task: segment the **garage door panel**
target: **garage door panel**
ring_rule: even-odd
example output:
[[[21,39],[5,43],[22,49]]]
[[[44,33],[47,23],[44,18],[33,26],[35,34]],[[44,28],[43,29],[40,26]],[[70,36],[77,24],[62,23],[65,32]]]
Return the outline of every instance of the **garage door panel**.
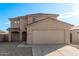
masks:
[[[36,44],[53,44],[60,43],[64,43],[64,31],[60,30],[54,30],[52,31],[33,31],[33,43]]]

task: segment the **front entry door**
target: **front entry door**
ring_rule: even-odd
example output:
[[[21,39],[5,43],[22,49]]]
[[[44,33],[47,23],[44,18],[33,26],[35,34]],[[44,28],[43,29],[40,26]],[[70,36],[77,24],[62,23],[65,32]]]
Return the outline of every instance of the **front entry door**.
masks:
[[[26,41],[26,36],[27,38],[26,32],[23,32],[22,35],[22,40],[25,41]]]

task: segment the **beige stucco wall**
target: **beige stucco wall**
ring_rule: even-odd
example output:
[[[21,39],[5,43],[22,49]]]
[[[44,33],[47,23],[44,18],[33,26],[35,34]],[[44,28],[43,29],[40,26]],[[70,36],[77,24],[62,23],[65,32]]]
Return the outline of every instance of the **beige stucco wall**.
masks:
[[[21,17],[20,20],[20,29],[21,31],[25,31],[25,26],[27,25],[28,19],[25,17]]]
[[[41,20],[46,18],[49,17],[57,19],[57,16],[56,15],[48,14],[49,15],[43,14],[45,15],[41,14],[32,14],[34,15],[29,15],[28,18],[28,24],[32,23],[33,22],[33,18],[35,18],[35,21]]]
[[[29,26],[28,24],[29,29],[30,28],[35,29],[56,29],[54,28],[59,29],[70,29],[71,27],[72,26],[68,25],[56,20],[56,19],[51,20],[50,18],[42,21],[40,21],[35,23]]]
[[[64,30],[65,31],[64,35],[65,35],[64,39],[65,43],[69,44],[70,42],[70,31],[69,30],[72,26],[65,24],[61,22],[54,20],[56,19],[51,20],[50,18],[45,20],[44,20],[31,25],[28,25],[27,30],[27,44],[34,44],[33,41],[33,31],[39,31],[43,30],[41,31],[45,30],[43,31],[48,30],[62,30],[63,31]]]
[[[65,42],[66,44],[70,44],[70,30],[65,30]]]

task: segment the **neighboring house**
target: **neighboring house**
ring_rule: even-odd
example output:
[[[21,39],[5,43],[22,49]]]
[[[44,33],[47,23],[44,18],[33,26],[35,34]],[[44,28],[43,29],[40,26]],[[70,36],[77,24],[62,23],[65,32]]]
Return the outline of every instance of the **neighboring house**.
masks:
[[[8,33],[4,31],[0,30],[0,42],[7,41],[8,41]]]
[[[56,14],[50,14],[38,13],[36,14],[32,14],[24,16],[17,17],[13,18],[10,18],[11,26],[8,30],[9,30],[9,41],[26,41],[27,44],[65,44],[63,43],[69,44],[70,42],[70,30],[73,26],[73,25],[66,23],[57,19],[57,17],[60,15]]]

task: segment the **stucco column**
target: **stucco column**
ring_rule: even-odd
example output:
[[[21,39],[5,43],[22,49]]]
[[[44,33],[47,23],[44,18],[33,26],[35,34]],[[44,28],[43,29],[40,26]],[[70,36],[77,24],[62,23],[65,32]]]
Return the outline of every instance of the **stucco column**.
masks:
[[[71,31],[67,30],[65,32],[65,42],[66,44],[70,44],[70,32]]]
[[[22,41],[22,31],[20,31],[20,41]]]
[[[9,32],[8,36],[8,40],[10,43],[11,39],[11,32]]]

